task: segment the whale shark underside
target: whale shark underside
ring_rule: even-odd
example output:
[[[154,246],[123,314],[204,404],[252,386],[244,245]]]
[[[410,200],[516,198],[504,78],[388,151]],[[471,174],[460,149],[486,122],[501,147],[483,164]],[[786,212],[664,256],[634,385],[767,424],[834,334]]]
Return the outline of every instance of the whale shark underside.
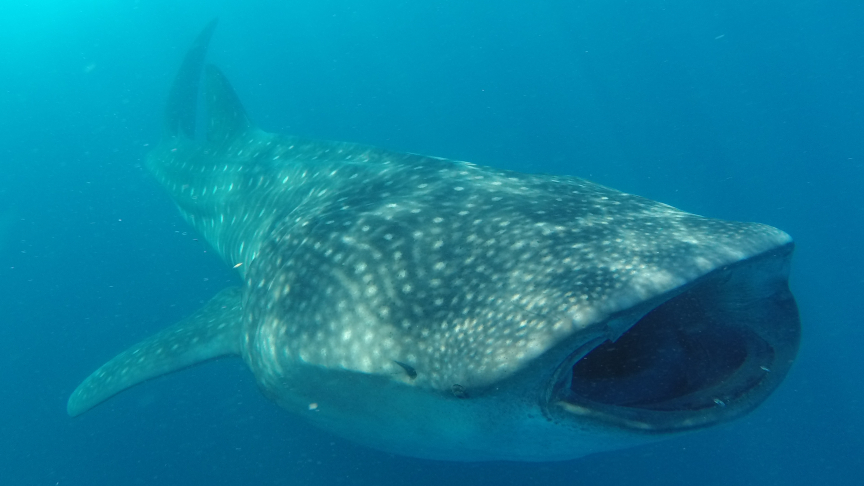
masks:
[[[215,21],[201,33],[185,59],[169,97],[163,140],[148,156],[147,167],[176,202],[183,215],[242,277],[243,286],[224,290],[194,315],[125,351],[94,372],[72,393],[67,410],[74,417],[136,383],[216,357],[235,355],[246,361],[263,393],[283,407],[339,435],[384,450],[421,457],[454,460],[560,460],[633,445],[717,424],[742,416],[764,401],[784,378],[797,352],[800,330],[798,311],[787,284],[793,244],[788,234],[766,225],[709,219],[573,177],[523,174],[350,143],[319,141],[264,132],[251,123],[225,76],[204,59]],[[205,83],[206,139],[196,139],[196,102],[202,70]]]

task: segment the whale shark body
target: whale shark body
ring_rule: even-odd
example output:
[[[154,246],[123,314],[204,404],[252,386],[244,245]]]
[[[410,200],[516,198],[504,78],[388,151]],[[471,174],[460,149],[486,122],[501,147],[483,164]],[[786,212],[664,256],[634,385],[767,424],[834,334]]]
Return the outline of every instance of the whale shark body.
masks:
[[[765,400],[784,378],[797,352],[801,323],[787,283],[793,244],[788,234],[766,225],[709,219],[577,178],[523,174],[349,143],[319,141],[264,132],[251,123],[223,73],[203,60],[215,23],[204,29],[186,57],[169,97],[163,140],[148,156],[148,168],[173,197],[184,216],[243,278],[243,286],[222,291],[194,315],[123,352],[89,376],[69,398],[68,413],[74,417],[136,383],[213,358],[236,354],[246,362],[265,396],[335,434],[384,450],[420,457],[453,460],[559,460],[638,444],[721,423],[744,415]],[[207,104],[206,139],[195,139],[196,102],[202,70]]]

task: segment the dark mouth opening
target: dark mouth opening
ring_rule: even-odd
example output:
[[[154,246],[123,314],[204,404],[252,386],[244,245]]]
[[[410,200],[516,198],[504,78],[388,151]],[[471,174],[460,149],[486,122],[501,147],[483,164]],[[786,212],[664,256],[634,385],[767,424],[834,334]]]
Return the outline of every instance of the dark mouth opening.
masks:
[[[652,432],[669,432],[698,428],[737,417],[753,409],[767,397],[785,376],[797,351],[800,327],[797,309],[785,277],[774,278],[757,263],[705,278],[647,312],[618,339],[586,342],[561,364],[549,389],[548,402],[559,406],[567,414]]]
[[[650,311],[615,342],[606,341],[572,365],[571,397],[598,404],[658,411],[698,410],[723,406],[751,388],[765,376],[774,358],[772,348],[755,333],[717,321],[702,308],[699,300],[689,293],[684,293]]]

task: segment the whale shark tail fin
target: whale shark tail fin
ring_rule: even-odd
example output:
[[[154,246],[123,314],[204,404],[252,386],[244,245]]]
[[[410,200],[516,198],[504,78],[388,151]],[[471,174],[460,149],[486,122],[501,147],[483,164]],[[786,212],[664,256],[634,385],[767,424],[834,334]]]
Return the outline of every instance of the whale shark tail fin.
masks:
[[[218,19],[214,19],[205,26],[187,53],[171,87],[164,120],[164,137],[172,138],[181,136],[191,140],[195,138],[197,111],[197,103],[199,92],[199,83],[203,66],[210,40],[218,22]]]
[[[210,143],[219,144],[230,142],[244,134],[252,126],[238,97],[221,71],[213,65],[205,65],[206,52],[218,19],[213,19],[201,32],[187,53],[174,81],[170,92],[165,114],[165,137],[172,138],[182,137],[191,140],[196,139],[196,120],[198,116],[198,101],[201,72],[205,70],[206,130],[206,140]]]
[[[98,369],[82,382],[72,394],[66,407],[70,416],[77,416],[122,391],[147,380],[194,365],[207,360],[233,354],[240,354],[242,331],[242,289],[230,288],[219,293],[204,306],[191,316],[124,351]]]

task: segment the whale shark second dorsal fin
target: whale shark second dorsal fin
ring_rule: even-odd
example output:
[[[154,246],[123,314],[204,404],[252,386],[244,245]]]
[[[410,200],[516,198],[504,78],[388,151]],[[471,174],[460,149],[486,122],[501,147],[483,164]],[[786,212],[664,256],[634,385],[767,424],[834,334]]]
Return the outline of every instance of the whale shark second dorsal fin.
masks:
[[[207,106],[207,142],[217,144],[228,142],[243,134],[252,126],[239,99],[224,74],[217,67],[207,64],[205,74],[205,94]]]
[[[197,113],[197,102],[201,72],[209,43],[219,19],[214,19],[205,26],[187,53],[171,87],[165,113],[164,132],[166,137],[172,137],[183,136],[189,139],[194,139]]]
[[[242,330],[242,289],[230,288],[219,293],[193,315],[137,344],[122,352],[90,375],[72,394],[67,405],[68,415],[77,416],[114,395],[141,382],[218,357],[240,353]]]

